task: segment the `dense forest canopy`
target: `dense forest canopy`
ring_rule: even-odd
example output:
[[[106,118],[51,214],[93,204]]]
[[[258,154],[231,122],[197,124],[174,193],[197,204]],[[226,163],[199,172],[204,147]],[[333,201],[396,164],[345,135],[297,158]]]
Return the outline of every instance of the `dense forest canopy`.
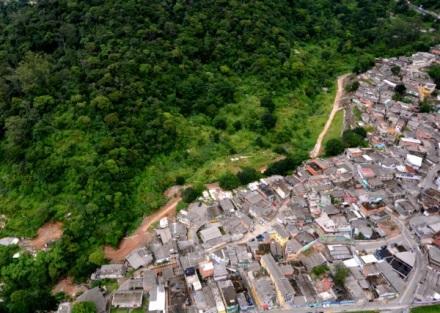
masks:
[[[438,24],[409,10],[403,1],[385,0],[282,0],[272,1],[204,0],[124,0],[38,0],[33,5],[21,0],[0,3],[0,211],[8,219],[1,235],[32,236],[43,223],[49,220],[64,221],[64,236],[47,252],[38,254],[36,258],[26,255],[12,262],[13,249],[2,249],[1,269],[2,293],[5,302],[0,303],[0,312],[32,312],[53,307],[57,300],[48,295],[50,288],[61,276],[69,275],[82,280],[99,264],[102,244],[115,245],[143,216],[163,203],[162,191],[182,175],[189,183],[198,184],[221,177],[224,172],[214,170],[218,161],[235,154],[268,156],[266,161],[283,153],[292,161],[304,158],[313,144],[317,130],[313,122],[323,114],[324,101],[332,96],[322,91],[323,87],[332,89],[337,75],[348,70],[363,71],[370,66],[375,57],[405,54],[427,49],[438,40]]]

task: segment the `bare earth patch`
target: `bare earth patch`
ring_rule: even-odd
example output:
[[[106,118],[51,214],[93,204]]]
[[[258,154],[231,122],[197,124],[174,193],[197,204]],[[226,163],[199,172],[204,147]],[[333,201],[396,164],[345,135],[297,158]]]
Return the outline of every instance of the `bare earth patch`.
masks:
[[[143,222],[137,229],[134,234],[123,238],[119,245],[120,246],[116,249],[110,246],[106,246],[104,250],[106,258],[113,262],[122,262],[131,252],[137,248],[144,246],[151,240],[153,235],[149,231],[150,227],[154,224],[160,221],[163,217],[170,216],[174,216],[176,213],[176,205],[180,202],[181,198],[180,196],[176,196],[170,199],[160,210],[153,214],[144,218]]]
[[[23,241],[23,246],[28,249],[36,251],[46,249],[49,244],[61,238],[63,234],[63,223],[59,222],[49,222],[40,227],[37,233],[36,237],[30,240],[28,239]]]
[[[69,296],[73,298],[77,296],[82,293],[88,289],[85,285],[81,285],[75,284],[71,278],[69,277],[68,277],[61,280],[56,284],[52,290],[53,295],[54,294],[62,292]]]

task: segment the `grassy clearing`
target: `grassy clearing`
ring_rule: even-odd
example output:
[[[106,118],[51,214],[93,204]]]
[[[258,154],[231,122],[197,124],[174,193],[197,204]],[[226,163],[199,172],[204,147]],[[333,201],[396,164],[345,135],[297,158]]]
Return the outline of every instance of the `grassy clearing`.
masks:
[[[178,124],[179,138],[183,138],[183,145],[191,148],[184,151],[176,151],[170,154],[157,156],[136,180],[135,185],[137,190],[133,207],[138,212],[139,219],[161,205],[166,201],[161,191],[174,184],[176,176],[182,176],[186,178],[187,183],[199,186],[215,181],[225,172],[236,172],[242,167],[250,167],[258,170],[280,158],[280,154],[274,152],[274,148],[281,148],[288,153],[294,153],[300,150],[307,151],[312,148],[330,113],[336,92],[336,79],[332,80],[328,91],[319,91],[312,101],[301,88],[273,96],[276,107],[274,114],[277,118],[277,123],[274,129],[266,132],[262,132],[255,129],[261,116],[267,111],[260,106],[260,97],[268,93],[261,82],[249,78],[240,81],[236,98],[237,102],[229,104],[221,109],[218,116],[226,121],[226,130],[214,130],[204,116],[194,116],[188,119],[177,118],[172,122]],[[238,121],[242,127],[238,130],[234,128]],[[259,138],[264,145],[255,144]],[[217,140],[212,139],[217,132]]]
[[[310,148],[312,148],[321,131],[323,129],[332,109],[335,96],[336,92],[336,79],[335,83],[332,87],[327,93],[323,93],[318,96],[317,100],[319,103],[319,110],[312,116],[307,119],[307,127],[310,131],[310,137],[312,141]]]
[[[342,134],[344,122],[344,114],[343,110],[341,110],[336,113],[331,125],[323,140],[324,145],[328,140],[340,138]]]
[[[411,313],[439,313],[440,311],[440,306],[438,303],[437,305],[425,306],[415,308],[411,309]]]

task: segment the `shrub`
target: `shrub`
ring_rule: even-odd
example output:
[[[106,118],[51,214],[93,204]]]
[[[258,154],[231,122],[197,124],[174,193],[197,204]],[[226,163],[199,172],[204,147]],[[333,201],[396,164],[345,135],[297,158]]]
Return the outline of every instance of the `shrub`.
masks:
[[[219,179],[219,184],[222,189],[227,190],[231,190],[236,188],[240,186],[240,181],[237,176],[230,172],[225,172]]]
[[[265,108],[270,112],[273,112],[275,108],[275,105],[272,98],[269,96],[265,96],[267,97],[262,98],[260,102],[260,105]]]
[[[321,264],[323,265],[319,265],[312,268],[312,270],[311,270],[314,275],[319,277],[323,275],[328,272],[329,272],[329,267],[325,264]]]
[[[354,81],[353,83],[348,84],[345,88],[346,91],[349,92],[353,92],[357,91],[358,87],[359,89],[360,83],[358,81]]]
[[[421,102],[420,104],[419,111],[422,113],[429,113],[433,111],[433,107],[430,103],[425,100],[426,101]]]
[[[245,185],[254,181],[257,181],[261,176],[261,175],[258,171],[253,168],[248,167],[244,167],[237,173],[237,177],[242,185]]]
[[[186,181],[186,179],[182,176],[177,176],[175,180],[175,184],[178,185],[184,185]]]
[[[353,129],[353,132],[357,134],[363,138],[366,138],[367,134],[367,131],[362,127],[357,127]]]
[[[264,128],[268,130],[274,128],[276,124],[277,120],[277,119],[274,115],[270,113],[267,113],[262,116],[261,120]]]
[[[398,76],[400,74],[401,70],[400,66],[394,65],[396,66],[391,67],[391,71],[394,76]]]
[[[333,279],[336,285],[341,286],[343,286],[345,281],[345,280],[349,273],[349,271],[345,266],[340,264],[336,266],[336,271]]]
[[[194,187],[187,187],[182,193],[182,200],[187,203],[190,203],[194,201],[201,195],[201,191],[193,188]]]
[[[394,87],[394,91],[400,95],[404,95],[406,92],[406,88],[404,84],[399,84]]]
[[[218,129],[223,130],[225,130],[227,127],[227,123],[225,119],[220,117],[218,117],[213,120],[213,126]]]
[[[242,129],[242,125],[241,121],[237,120],[239,121],[235,121],[233,124],[234,129],[237,131],[241,130]]]
[[[325,145],[325,151],[327,156],[333,156],[341,154],[344,150],[345,148],[343,143],[341,139],[331,139],[327,141]]]
[[[285,175],[287,174],[291,171],[295,169],[305,160],[308,158],[308,157],[306,153],[301,153],[294,155],[270,164],[264,174],[268,176],[275,175]]]
[[[96,306],[93,302],[88,302],[88,301],[86,302],[81,302],[75,303],[72,309],[72,313],[97,313]]]
[[[436,65],[432,65],[428,70],[428,73],[431,78],[432,78],[434,82],[437,86],[437,88],[440,88],[440,64],[434,64]]]
[[[352,147],[365,146],[365,144],[364,137],[363,137],[353,130],[345,130],[343,134],[342,140],[345,147]]]

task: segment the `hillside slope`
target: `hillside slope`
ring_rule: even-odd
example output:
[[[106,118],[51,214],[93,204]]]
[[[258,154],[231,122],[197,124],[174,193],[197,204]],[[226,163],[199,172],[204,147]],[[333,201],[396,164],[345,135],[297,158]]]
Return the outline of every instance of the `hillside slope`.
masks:
[[[34,6],[22,1],[0,4],[0,211],[8,219],[1,235],[33,236],[42,224],[50,220],[64,221],[64,236],[49,252],[40,254],[36,259],[24,256],[14,263],[10,258],[14,249],[5,249],[0,279],[7,285],[2,291],[6,304],[0,303],[0,312],[30,312],[54,306],[54,299],[48,296],[48,287],[65,274],[84,279],[103,259],[102,245],[114,245],[147,214],[164,203],[163,191],[180,175],[195,186],[217,179],[226,170],[233,171],[243,165],[259,167],[283,154],[301,160],[312,147],[330,111],[336,75],[349,70],[362,71],[368,67],[375,56],[397,55],[426,49],[437,40],[435,32],[420,32],[422,28],[439,26],[419,17],[396,12],[395,2],[390,0],[348,0],[246,1],[224,0],[189,1],[180,0],[118,1],[40,0]],[[230,162],[231,155],[246,156],[239,163]]]

